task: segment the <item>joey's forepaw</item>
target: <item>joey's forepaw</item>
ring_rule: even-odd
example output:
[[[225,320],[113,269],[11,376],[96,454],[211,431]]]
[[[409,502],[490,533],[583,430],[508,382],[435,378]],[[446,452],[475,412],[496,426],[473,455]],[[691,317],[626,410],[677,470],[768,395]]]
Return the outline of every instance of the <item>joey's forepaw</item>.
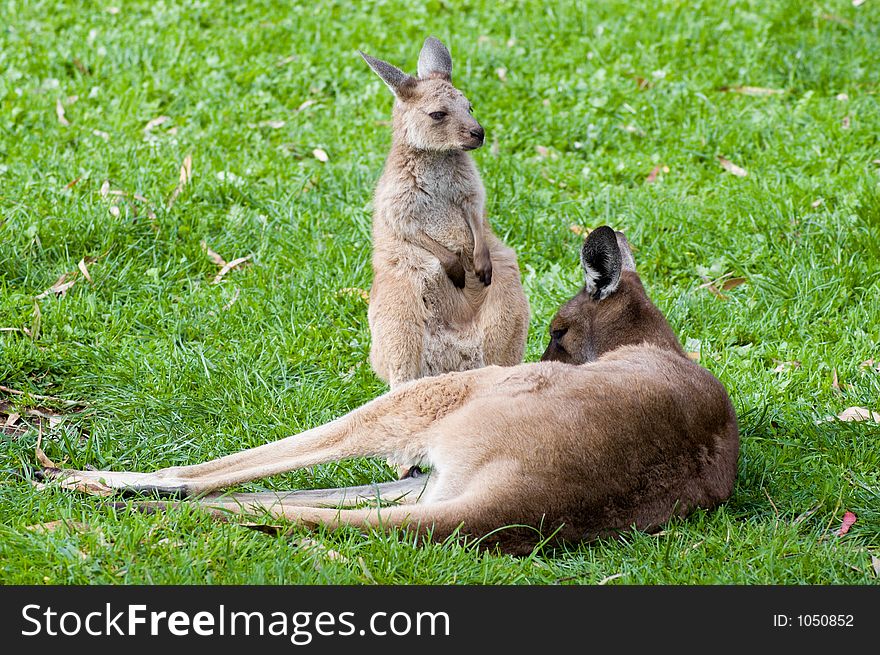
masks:
[[[484,264],[475,262],[475,273],[480,282],[486,286],[490,286],[492,279],[492,266],[491,261],[487,258]]]

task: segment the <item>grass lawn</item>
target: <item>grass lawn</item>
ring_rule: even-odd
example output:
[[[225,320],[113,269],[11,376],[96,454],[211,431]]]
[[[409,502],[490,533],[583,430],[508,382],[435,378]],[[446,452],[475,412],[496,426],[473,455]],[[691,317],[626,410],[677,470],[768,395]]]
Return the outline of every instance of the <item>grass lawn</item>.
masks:
[[[880,423],[822,421],[850,407],[880,408],[880,3],[774,1],[545,3],[541,2],[370,2],[355,10],[348,3],[317,0],[293,7],[271,2],[5,2],[0,10],[0,386],[78,402],[78,406],[0,391],[0,583],[349,583],[876,584],[880,558]],[[639,534],[515,559],[451,544],[418,547],[404,536],[317,532],[310,548],[304,530],[283,538],[213,521],[188,509],[152,517],[112,508],[99,498],[31,487],[38,421],[44,424],[43,449],[60,466],[141,470],[193,463],[264,443],[330,420],[387,390],[369,369],[367,307],[358,290],[370,288],[371,195],[388,149],[391,95],[357,55],[358,47],[414,72],[420,44],[431,33],[446,41],[454,55],[455,77],[487,131],[487,146],[473,153],[485,180],[492,227],[517,252],[533,315],[526,361],[539,359],[552,313],[581,285],[578,231],[607,223],[628,233],[645,285],[684,342],[728,388],[741,422],[742,449],[736,491],[725,507],[671,522],[659,535]],[[262,481],[262,489],[355,485],[392,476],[384,463],[359,459]],[[251,258],[213,283],[219,269],[201,243],[227,260]],[[858,518],[845,537],[835,535],[847,510]],[[54,530],[28,527],[61,519],[77,522]]]

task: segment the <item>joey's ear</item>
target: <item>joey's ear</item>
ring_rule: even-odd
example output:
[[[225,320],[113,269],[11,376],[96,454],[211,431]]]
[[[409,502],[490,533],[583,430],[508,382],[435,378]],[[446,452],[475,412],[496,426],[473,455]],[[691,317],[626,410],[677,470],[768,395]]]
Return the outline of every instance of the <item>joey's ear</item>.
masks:
[[[419,56],[418,65],[418,74],[419,78],[423,79],[431,77],[439,77],[451,82],[452,70],[452,61],[450,53],[444,44],[433,36],[429,36],[425,41]]]
[[[368,55],[362,51],[358,51],[362,57],[370,67],[385,83],[394,94],[399,97],[405,96],[408,90],[414,86],[416,80],[396,67],[386,62]]]
[[[620,231],[616,231],[617,242],[620,252],[622,263],[622,270],[636,271],[636,266],[632,250],[624,233]]]
[[[607,226],[601,226],[590,233],[586,239],[581,252],[581,261],[585,275],[585,291],[596,300],[601,300],[607,297],[615,291],[619,284],[622,265],[622,258],[617,236],[614,230]]]

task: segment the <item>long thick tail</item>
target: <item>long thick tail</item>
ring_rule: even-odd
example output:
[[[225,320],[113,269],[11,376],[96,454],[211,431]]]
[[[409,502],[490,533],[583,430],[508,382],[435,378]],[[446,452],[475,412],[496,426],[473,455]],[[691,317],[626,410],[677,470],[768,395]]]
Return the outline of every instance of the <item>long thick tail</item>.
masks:
[[[212,494],[201,499],[202,504],[229,509],[241,508],[245,511],[250,510],[262,511],[281,506],[347,508],[367,503],[412,504],[417,502],[425,490],[430,476],[423,474],[389,482],[347,487],[310,490],[260,492],[254,493]]]

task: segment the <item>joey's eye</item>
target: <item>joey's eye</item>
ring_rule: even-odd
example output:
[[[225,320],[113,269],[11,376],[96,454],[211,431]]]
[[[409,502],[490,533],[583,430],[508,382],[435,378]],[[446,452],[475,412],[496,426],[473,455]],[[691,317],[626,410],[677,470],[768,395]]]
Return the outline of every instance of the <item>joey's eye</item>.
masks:
[[[556,341],[558,341],[564,337],[568,330],[568,328],[560,328],[562,329],[551,330],[551,338]]]
[[[433,120],[438,121],[442,120],[447,115],[446,112],[440,111],[436,111],[438,112],[433,112],[428,115],[433,119]]]

